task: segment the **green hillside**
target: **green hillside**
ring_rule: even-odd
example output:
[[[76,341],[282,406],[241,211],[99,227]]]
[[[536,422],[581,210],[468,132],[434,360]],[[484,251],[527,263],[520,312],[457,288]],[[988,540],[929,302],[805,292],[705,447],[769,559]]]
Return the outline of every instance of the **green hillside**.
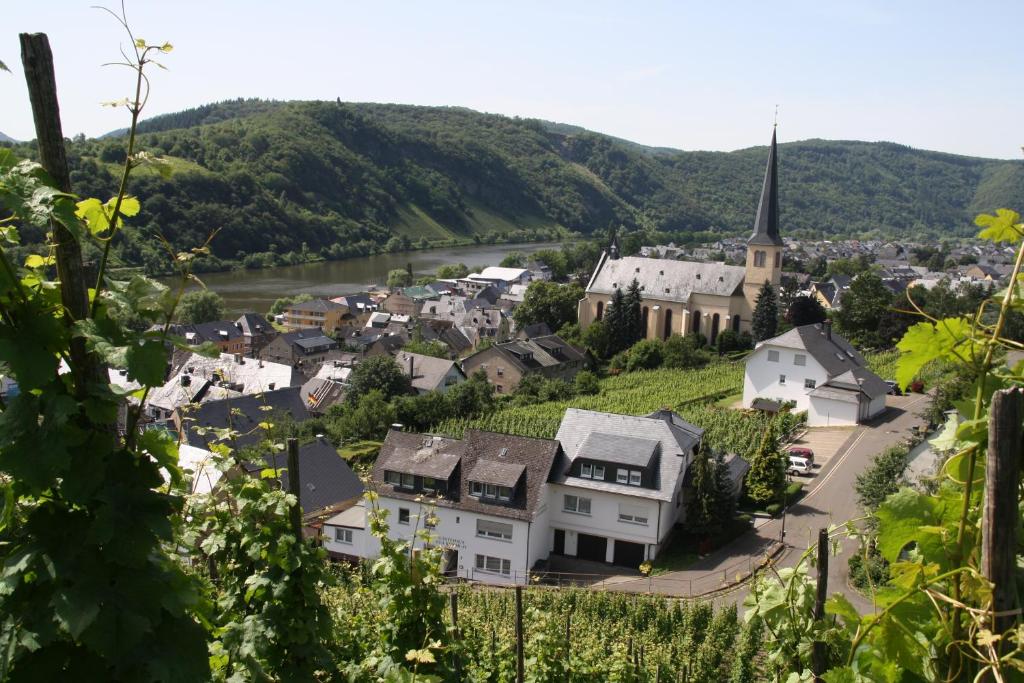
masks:
[[[142,200],[143,210],[115,250],[121,264],[160,263],[153,234],[158,231],[180,248],[201,244],[212,229],[220,229],[212,249],[220,259],[240,259],[268,251],[337,258],[390,249],[456,241],[554,238],[569,231],[588,234],[616,225],[664,233],[653,237],[680,239],[714,234],[741,234],[750,229],[767,153],[763,147],[723,153],[650,148],[569,125],[483,114],[462,108],[323,102],[282,102],[239,100],[209,105],[143,121],[140,139],[143,150],[170,158],[175,172],[166,178],[155,172],[138,173],[131,188]],[[978,211],[1024,204],[1024,163],[967,157],[919,150],[891,143],[811,140],[780,145],[780,189],[784,232],[800,236],[883,234],[916,238],[970,233],[970,218]],[[72,142],[69,153],[75,190],[84,195],[109,196],[114,192],[116,164],[123,156],[121,132],[100,139]]]

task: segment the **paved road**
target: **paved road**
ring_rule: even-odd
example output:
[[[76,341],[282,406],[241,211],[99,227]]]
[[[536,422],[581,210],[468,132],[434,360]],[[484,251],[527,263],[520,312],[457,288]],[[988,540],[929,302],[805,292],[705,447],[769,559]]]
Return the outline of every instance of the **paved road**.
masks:
[[[889,396],[887,412],[871,423],[852,430],[846,442],[815,476],[808,479],[808,492],[797,504],[789,508],[785,520],[785,548],[777,561],[780,566],[794,566],[805,548],[816,541],[818,528],[843,523],[860,515],[853,488],[857,475],[867,467],[875,454],[908,438],[915,426],[924,426],[924,421],[918,415],[930,398],[927,394],[900,397]],[[687,570],[639,580],[634,577],[616,577],[602,583],[611,589],[640,592],[648,591],[682,597],[707,593],[754,567],[780,538],[783,522],[779,519],[769,521],[694,564]],[[841,544],[839,556],[830,557],[829,592],[843,591],[860,610],[871,609],[870,603],[846,586],[847,564],[850,554],[859,547],[856,541],[846,540]],[[719,599],[724,602],[741,602],[746,593],[746,588],[733,591]]]

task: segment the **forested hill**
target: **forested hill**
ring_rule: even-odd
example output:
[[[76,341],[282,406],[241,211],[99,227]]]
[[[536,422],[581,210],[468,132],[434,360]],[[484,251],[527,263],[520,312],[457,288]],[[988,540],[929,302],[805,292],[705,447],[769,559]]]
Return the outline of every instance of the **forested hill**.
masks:
[[[169,157],[173,173],[165,178],[153,171],[140,171],[132,184],[144,207],[117,252],[125,264],[160,260],[152,233],[158,230],[180,248],[202,243],[212,229],[221,229],[211,247],[221,259],[247,258],[258,266],[261,252],[299,252],[336,258],[380,249],[464,239],[526,239],[552,236],[561,231],[602,232],[611,225],[658,230],[678,236],[703,231],[734,235],[748,231],[752,222],[766,159],[766,147],[723,153],[650,148],[567,125],[484,114],[465,109],[331,102],[279,102],[236,100],[157,117],[141,123],[141,147],[149,152]],[[923,151],[889,143],[810,140],[780,145],[780,184],[783,230],[792,235],[864,234],[873,231],[896,236],[967,234],[974,213],[1024,204],[1024,164]],[[69,152],[76,192],[93,196],[112,196],[125,139],[117,133],[98,139],[73,142]]]

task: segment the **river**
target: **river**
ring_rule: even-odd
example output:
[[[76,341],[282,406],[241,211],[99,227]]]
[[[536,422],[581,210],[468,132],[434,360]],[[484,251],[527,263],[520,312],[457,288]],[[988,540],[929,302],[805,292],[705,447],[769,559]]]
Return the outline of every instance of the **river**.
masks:
[[[385,286],[388,271],[411,264],[416,276],[433,275],[440,265],[463,263],[470,267],[496,265],[509,253],[515,251],[530,253],[543,249],[559,248],[559,244],[549,242],[466,246],[381,254],[365,257],[255,270],[241,270],[199,274],[200,279],[211,289],[223,297],[230,313],[252,311],[265,313],[277,298],[305,293],[318,297],[333,297],[367,290],[369,285]]]

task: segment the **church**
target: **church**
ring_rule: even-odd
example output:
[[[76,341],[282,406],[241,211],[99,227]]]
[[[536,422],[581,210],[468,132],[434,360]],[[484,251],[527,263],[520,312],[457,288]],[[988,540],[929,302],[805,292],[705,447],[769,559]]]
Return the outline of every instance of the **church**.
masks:
[[[753,232],[748,240],[746,266],[732,266],[721,263],[701,263],[620,255],[616,240],[602,254],[578,307],[579,322],[582,329],[602,318],[616,289],[627,289],[635,278],[641,287],[645,339],[665,339],[674,334],[702,333],[712,344],[722,330],[749,331],[756,299],[763,284],[768,281],[777,291],[781,280],[783,243],[778,229],[779,209],[777,186],[777,150],[776,137],[774,129]]]

